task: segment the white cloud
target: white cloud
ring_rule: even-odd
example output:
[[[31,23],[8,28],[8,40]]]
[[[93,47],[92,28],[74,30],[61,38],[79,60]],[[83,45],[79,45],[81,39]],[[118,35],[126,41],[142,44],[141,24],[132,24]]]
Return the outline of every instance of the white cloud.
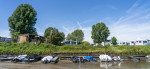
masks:
[[[114,10],[115,10],[119,9],[115,7],[116,6],[108,5],[107,7]]]
[[[67,36],[68,34],[72,32],[73,31],[69,28],[64,26],[61,27],[65,30],[64,33],[67,38]]]
[[[93,43],[93,39],[92,41],[91,36],[92,27],[83,27],[82,30],[84,33],[84,41],[89,41],[87,42]]]
[[[78,21],[77,23],[80,28],[81,30],[82,28],[82,27],[80,23]]]
[[[91,38],[91,29],[93,28],[89,27],[84,27],[80,24],[82,23],[77,22],[77,24],[79,27],[78,28],[72,27],[67,27],[63,26],[62,28],[64,29],[64,32],[67,37],[68,33],[70,33],[77,29],[81,29],[84,33],[84,41],[89,41],[87,42],[93,43],[93,40]]]
[[[146,11],[149,11],[150,9],[148,3],[143,4],[145,5],[140,5],[140,0],[138,1],[134,4],[133,5],[128,11],[127,9],[127,14],[124,16],[120,17],[120,19],[110,26],[111,36],[109,37],[115,36],[117,37],[119,41],[127,41],[134,40],[138,38],[146,39],[150,39],[150,26],[149,28],[150,24],[150,13]]]
[[[93,43],[93,39],[92,41],[91,36],[92,27],[82,27],[80,23],[79,22],[77,23],[80,28],[84,33],[84,41],[89,41],[87,42]]]
[[[150,15],[149,11],[150,13],[150,7],[149,9],[150,4],[146,2],[145,2],[141,4],[141,0],[139,0],[133,4],[127,11],[124,12],[126,12],[125,16],[121,16],[118,20],[115,21],[113,18],[109,17],[103,19],[99,22],[104,22],[109,27],[110,31],[110,37],[108,38],[109,40],[112,36],[116,36],[119,42],[120,41],[127,41],[134,40],[138,38],[146,39],[150,39]],[[62,26],[62,29],[66,36],[67,36],[69,32],[70,33],[77,29],[82,29],[84,33],[84,41],[90,41],[88,42],[93,43],[93,40],[91,38],[91,33],[92,29],[91,25],[90,27],[84,27],[85,25],[87,26],[86,23],[91,23],[91,20],[86,20],[82,22],[81,23],[77,22],[78,27],[74,26]],[[110,8],[114,9],[118,9],[112,6],[110,6]],[[84,26],[82,26],[83,24]]]
[[[35,27],[38,34],[38,35],[43,36],[44,34],[43,30],[38,26],[36,25]]]
[[[9,30],[0,30],[0,35],[1,37],[5,37],[10,38],[11,37],[10,34]]]
[[[127,10],[126,13],[130,13],[131,11],[136,10],[134,9],[138,7],[141,0],[139,0],[135,2],[132,6],[132,7]]]

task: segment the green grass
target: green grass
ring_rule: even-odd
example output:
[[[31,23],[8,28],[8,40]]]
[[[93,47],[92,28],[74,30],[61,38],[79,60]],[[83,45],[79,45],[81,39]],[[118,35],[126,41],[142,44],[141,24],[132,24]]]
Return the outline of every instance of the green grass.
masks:
[[[106,51],[107,49],[107,54],[112,54],[125,56],[132,55],[149,55],[150,53],[150,46],[107,46],[107,47]],[[102,46],[94,46],[96,47],[90,46],[85,46],[79,45],[77,46],[61,46],[61,47],[58,52],[61,53],[72,53],[87,52],[94,52],[105,53],[105,48]]]
[[[0,43],[0,55],[12,55],[27,54],[34,54],[32,53],[36,54],[43,55],[48,55],[50,50],[50,46],[49,44],[41,43],[33,44],[35,43]],[[150,55],[150,46],[108,46],[107,44],[107,54],[112,54],[124,56],[133,55]],[[58,46],[53,45],[52,46],[52,52],[55,53],[57,52],[56,51],[58,52],[57,53],[73,53],[88,52],[96,52],[103,53],[105,52],[105,48],[102,46],[90,46],[78,45],[74,46],[68,45],[59,46],[60,47],[58,48],[57,48]],[[59,50],[55,50],[58,49],[59,49]]]
[[[34,54],[32,53],[37,54],[44,55],[49,54],[50,50],[50,45],[48,44],[40,43],[42,44],[38,43],[37,44],[31,43],[0,43],[0,54],[3,55],[11,55],[26,54]],[[55,52],[56,50],[56,46],[54,45],[52,45],[52,52]]]

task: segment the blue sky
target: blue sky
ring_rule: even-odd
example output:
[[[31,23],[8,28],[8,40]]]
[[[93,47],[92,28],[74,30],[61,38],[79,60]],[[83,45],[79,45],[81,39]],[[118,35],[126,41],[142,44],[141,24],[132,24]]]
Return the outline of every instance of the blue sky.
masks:
[[[32,6],[37,12],[37,23],[35,26],[39,35],[43,35],[46,28],[49,27],[55,27],[59,29],[59,31],[64,32],[66,36],[69,32],[70,33],[76,29],[82,29],[85,35],[84,40],[93,43],[92,39],[91,38],[91,26],[99,22],[104,22],[109,28],[111,33],[109,39],[113,36],[116,36],[119,42],[120,41],[127,41],[134,40],[138,38],[146,39],[150,39],[150,1],[148,0],[0,0],[0,36],[6,37],[10,37],[9,32],[8,19],[12,14],[17,7],[18,5],[23,4],[27,4],[25,3],[32,5]]]

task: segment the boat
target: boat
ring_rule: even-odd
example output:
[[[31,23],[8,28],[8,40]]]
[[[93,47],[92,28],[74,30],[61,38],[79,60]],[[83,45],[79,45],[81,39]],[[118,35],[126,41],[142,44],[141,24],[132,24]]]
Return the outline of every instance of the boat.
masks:
[[[16,56],[16,57],[12,59],[12,62],[16,63],[19,62],[33,62],[40,61],[43,57],[39,55],[35,54],[30,54],[32,55],[22,55]]]
[[[20,56],[16,56],[16,57],[12,59],[12,62],[16,63],[19,62],[23,62],[25,58],[27,55],[18,55]]]
[[[15,57],[2,57],[1,59],[0,57],[0,61],[10,61]]]
[[[80,57],[74,56],[69,59],[74,63],[84,63],[84,61],[83,57]]]
[[[116,61],[120,61],[120,62],[124,60],[119,57],[121,56],[115,56],[111,58],[113,59],[111,60]]]
[[[109,62],[113,61],[111,57],[107,55],[103,54],[105,55],[100,55],[99,58],[101,62]]]
[[[130,56],[128,56],[128,58],[133,60],[135,62],[139,62],[141,60],[140,57]]]
[[[45,64],[50,63],[58,63],[59,61],[59,57],[55,56],[46,56],[40,61]]]
[[[96,58],[95,58],[91,56],[86,56],[85,55],[84,60],[88,62],[93,61],[97,61]]]
[[[40,61],[43,57],[39,55],[35,54],[31,54],[31,55],[26,56],[24,60],[26,61],[24,62],[35,62]]]
[[[120,62],[124,60],[119,57],[121,56],[114,56],[104,55],[100,55],[99,57],[101,62],[109,62],[116,61],[120,61]]]

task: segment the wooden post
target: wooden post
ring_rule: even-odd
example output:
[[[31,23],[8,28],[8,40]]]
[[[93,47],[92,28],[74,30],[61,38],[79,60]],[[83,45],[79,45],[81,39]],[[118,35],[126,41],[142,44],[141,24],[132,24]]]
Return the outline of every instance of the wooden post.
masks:
[[[51,38],[52,40],[52,31],[51,29],[50,36],[50,54],[49,54],[51,57],[51,49],[52,43],[51,45],[52,41]]]
[[[106,50],[105,39],[105,34],[104,36],[104,40],[105,52],[105,56],[106,54]]]

